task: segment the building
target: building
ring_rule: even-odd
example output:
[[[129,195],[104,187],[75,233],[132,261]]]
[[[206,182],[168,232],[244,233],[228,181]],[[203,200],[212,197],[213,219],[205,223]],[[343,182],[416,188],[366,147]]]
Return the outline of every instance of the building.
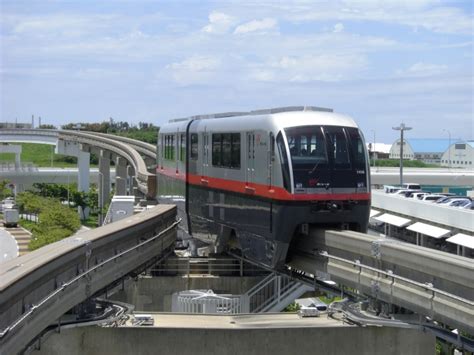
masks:
[[[8,122],[0,122],[0,129],[18,129],[16,128],[24,129],[28,129],[32,128],[32,124],[30,123],[26,123]]]
[[[430,139],[410,138],[408,139],[404,139],[403,155],[403,159],[412,160],[418,160],[432,164],[440,164],[442,155],[447,151],[451,143],[457,143],[461,141],[458,139]],[[389,155],[390,159],[400,159],[400,139],[398,139],[392,144]]]
[[[441,166],[451,167],[456,168],[468,168],[472,169],[474,165],[473,166],[474,154],[474,141],[467,141],[463,142],[457,142],[449,147],[443,154],[441,158]]]
[[[366,143],[366,144],[369,154],[370,159],[373,159],[375,156],[375,159],[388,159],[389,157],[390,150],[391,146],[390,144],[380,143]]]

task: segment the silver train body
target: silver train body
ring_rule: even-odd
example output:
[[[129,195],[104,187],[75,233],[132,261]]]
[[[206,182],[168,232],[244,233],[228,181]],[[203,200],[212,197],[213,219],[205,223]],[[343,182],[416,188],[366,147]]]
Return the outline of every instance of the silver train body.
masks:
[[[342,228],[366,232],[370,208],[370,176],[364,139],[356,124],[350,117],[334,113],[330,110],[313,107],[291,107],[240,113],[217,114],[172,121],[160,128],[158,140],[157,184],[159,201],[178,204],[178,211],[186,222],[184,227],[193,237],[214,244],[217,252],[235,248],[246,258],[273,268],[278,268],[284,264],[292,238],[303,237],[309,226],[315,225],[324,228]]]

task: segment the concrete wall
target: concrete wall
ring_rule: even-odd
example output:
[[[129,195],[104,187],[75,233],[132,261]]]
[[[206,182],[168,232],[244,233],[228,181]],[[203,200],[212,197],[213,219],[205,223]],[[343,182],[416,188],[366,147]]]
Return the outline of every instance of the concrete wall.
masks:
[[[160,312],[171,312],[171,308],[172,294],[179,291],[195,289],[213,290],[215,293],[242,294],[264,278],[260,276],[256,277],[227,277],[209,276],[193,276],[189,277],[183,276],[143,277],[125,287],[125,290],[117,292],[109,298],[114,300],[135,304],[135,311]]]
[[[287,355],[292,354],[302,355],[307,354],[341,355],[348,354],[383,355],[416,354],[435,354],[435,341],[432,335],[408,329],[377,327],[334,327],[235,329],[205,329],[204,323],[202,329],[154,328],[141,327],[131,328],[113,328],[87,327],[64,330],[51,336],[41,345],[41,351],[31,354],[67,355],[141,354],[178,354],[182,355],[213,354],[244,354],[248,355],[257,354]]]

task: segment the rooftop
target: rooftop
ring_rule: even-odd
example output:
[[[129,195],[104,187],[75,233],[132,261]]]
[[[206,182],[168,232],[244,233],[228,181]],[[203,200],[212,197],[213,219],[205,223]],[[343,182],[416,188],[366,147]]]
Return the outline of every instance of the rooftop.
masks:
[[[443,138],[405,138],[405,141],[407,141],[415,153],[432,153],[437,152],[441,153],[446,151],[450,145],[456,143],[460,142],[462,141],[458,138],[447,139]]]

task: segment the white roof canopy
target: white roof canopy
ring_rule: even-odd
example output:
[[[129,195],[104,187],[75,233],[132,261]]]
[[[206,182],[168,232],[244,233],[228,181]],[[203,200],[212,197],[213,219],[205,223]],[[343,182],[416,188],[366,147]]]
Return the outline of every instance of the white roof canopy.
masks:
[[[385,213],[380,216],[374,217],[376,220],[393,225],[399,227],[403,227],[407,225],[411,222],[411,220],[393,215],[388,213]]]
[[[373,209],[371,209],[370,214],[370,218],[374,217],[375,216],[380,214],[381,212],[377,210]]]
[[[474,237],[461,233],[459,233],[445,240],[454,244],[455,244],[473,249],[474,249]]]
[[[408,226],[407,229],[412,231],[438,239],[445,237],[450,233],[450,230],[445,229],[419,222],[417,222],[412,225]]]

